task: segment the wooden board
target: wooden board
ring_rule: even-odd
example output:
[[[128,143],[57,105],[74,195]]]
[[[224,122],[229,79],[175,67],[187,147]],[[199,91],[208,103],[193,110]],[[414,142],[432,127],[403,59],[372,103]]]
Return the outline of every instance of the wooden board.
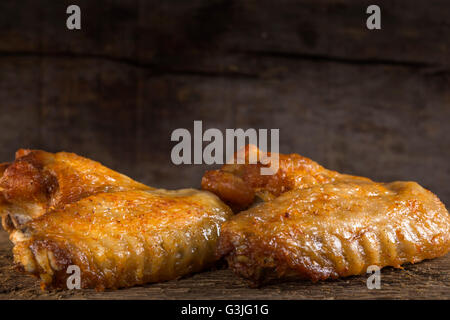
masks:
[[[223,300],[242,299],[450,299],[450,254],[444,257],[412,265],[406,265],[404,270],[389,268],[381,269],[381,289],[368,290],[366,283],[367,279],[366,275],[351,277],[343,279],[313,283],[306,281],[293,282],[269,285],[261,288],[249,288],[246,282],[226,269],[208,271],[190,276],[183,279],[113,291],[99,292],[92,290],[64,290],[45,292],[41,291],[37,280],[33,278],[16,272],[12,265],[11,245],[7,239],[7,235],[3,230],[0,234],[0,299],[219,299]]]

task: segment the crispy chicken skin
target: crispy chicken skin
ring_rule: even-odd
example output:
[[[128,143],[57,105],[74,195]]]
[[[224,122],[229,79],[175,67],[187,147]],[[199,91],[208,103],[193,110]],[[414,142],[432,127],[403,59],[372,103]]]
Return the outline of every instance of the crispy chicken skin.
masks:
[[[41,216],[45,212],[61,208],[66,204],[75,202],[87,196],[102,192],[110,192],[132,190],[148,190],[153,189],[128,177],[112,170],[95,161],[71,153],[61,152],[54,154],[38,150],[29,150],[19,149],[16,154],[16,160],[11,164],[0,165],[0,211],[3,227],[7,230],[11,230],[20,226],[31,219]]]
[[[377,183],[366,178],[350,176],[327,170],[310,160],[297,155],[280,155],[280,170],[274,177],[258,177],[257,165],[226,165],[224,170],[215,172],[217,185],[212,190],[225,200],[233,202],[223,190],[231,190],[242,200],[240,185],[247,187],[241,192],[245,195],[250,191],[271,194],[265,201],[239,213],[223,225],[217,251],[218,256],[225,256],[231,269],[256,284],[277,280],[298,279],[310,279],[314,281],[360,274],[365,273],[369,265],[400,267],[404,263],[412,263],[445,255],[450,249],[450,217],[445,207],[434,194],[414,182]],[[206,180],[211,183],[211,173],[207,173]],[[224,171],[224,181],[219,177]],[[249,197],[246,206],[251,203]],[[236,175],[232,179],[229,174]],[[230,179],[238,181],[230,183]]]
[[[338,179],[355,179],[363,181],[370,181],[366,178],[353,176],[338,173],[338,172],[326,169],[310,159],[301,156],[297,154],[288,154],[290,155],[279,154],[279,169],[274,175],[261,175],[260,172],[261,167],[269,167],[269,164],[263,164],[260,162],[261,158],[261,151],[252,145],[247,145],[244,150],[244,164],[225,164],[220,170],[206,171],[202,179],[201,185],[203,190],[207,190],[216,194],[237,212],[247,208],[258,198],[265,201],[273,199],[285,192],[294,189],[308,188],[310,186],[332,182]],[[251,153],[256,153],[255,158],[259,162],[256,164],[249,164],[249,158]],[[236,160],[238,153],[235,153]]]
[[[4,228],[10,233],[10,238],[14,245],[14,259],[19,269],[40,278],[42,287],[67,288],[68,266],[75,265],[81,269],[81,287],[98,289],[117,288],[173,279],[206,268],[216,261],[215,248],[222,223],[232,215],[231,209],[212,193],[190,189],[171,191],[151,188],[103,166],[99,163],[70,153],[61,152],[54,154],[41,151],[19,150],[13,163],[0,165],[0,211]]]
[[[231,210],[213,194],[191,189],[174,191],[157,190],[149,191],[137,190],[96,194],[67,205],[62,209],[56,210],[32,220],[21,229],[12,231],[11,238],[15,245],[13,250],[15,261],[24,271],[40,277],[42,286],[65,288],[67,279],[70,275],[65,272],[70,265],[77,265],[81,271],[81,287],[86,288],[95,288],[99,290],[124,287],[173,279],[203,269],[216,261],[215,250],[221,224],[232,215]]]

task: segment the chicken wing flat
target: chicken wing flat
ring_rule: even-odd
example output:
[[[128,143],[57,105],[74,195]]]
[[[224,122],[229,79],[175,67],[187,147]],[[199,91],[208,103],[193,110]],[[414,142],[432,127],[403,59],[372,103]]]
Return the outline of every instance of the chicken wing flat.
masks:
[[[75,202],[87,196],[102,192],[110,192],[130,190],[151,190],[152,188],[135,181],[128,177],[112,170],[95,161],[71,153],[61,152],[54,154],[38,150],[26,150],[22,149],[16,152],[16,159],[13,163],[0,165],[0,211],[3,226],[7,231],[19,227],[29,220],[40,216],[49,211],[61,208],[66,204]]]
[[[226,165],[225,180],[219,179],[223,172],[217,171],[212,174],[218,177],[212,190],[222,197],[224,189],[240,196],[240,186],[245,185],[244,194],[260,192],[271,195],[265,201],[239,213],[223,225],[217,251],[218,256],[225,256],[230,267],[238,274],[258,284],[275,280],[300,279],[310,279],[314,281],[360,274],[365,273],[369,265],[399,267],[406,262],[412,263],[445,255],[450,249],[450,218],[445,207],[434,194],[414,182],[377,183],[366,178],[344,175],[324,169],[310,160],[297,155],[280,156],[280,169],[276,176],[259,178],[256,165]],[[209,172],[202,184],[207,190],[212,180]],[[230,183],[230,174],[234,176],[234,182]],[[245,204],[249,206],[251,196]],[[233,199],[223,197],[227,202]]]
[[[0,211],[4,228],[10,233],[10,238],[14,245],[13,251],[16,264],[23,271],[39,277],[43,288],[50,287],[67,288],[66,283],[71,274],[67,273],[69,265],[80,267],[81,287],[98,289],[127,287],[135,285],[172,279],[204,269],[217,260],[215,250],[221,224],[232,215],[231,209],[212,193],[190,189],[171,191],[151,188],[103,166],[97,162],[69,153],[64,152],[53,154],[42,151],[20,150],[13,163],[0,165]]]
[[[12,231],[10,238],[15,245],[13,250],[15,262],[26,272],[40,277],[42,287],[60,287],[65,288],[67,279],[70,275],[66,273],[69,266],[74,265],[79,266],[81,273],[81,287],[102,290],[106,288],[118,288],[173,279],[206,268],[216,261],[215,250],[221,224],[232,215],[231,210],[213,194],[190,189],[175,191],[162,190],[144,191],[139,190],[96,194],[67,205],[62,209],[52,211],[27,223],[23,228]]]

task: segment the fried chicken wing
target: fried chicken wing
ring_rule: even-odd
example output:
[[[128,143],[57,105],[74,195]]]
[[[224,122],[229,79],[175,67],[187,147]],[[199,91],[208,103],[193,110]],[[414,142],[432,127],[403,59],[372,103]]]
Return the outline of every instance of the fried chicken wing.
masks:
[[[350,175],[340,174],[338,172],[326,169],[310,159],[301,156],[297,154],[288,154],[290,155],[279,154],[279,168],[277,172],[272,175],[261,175],[260,170],[263,167],[270,167],[270,163],[264,164],[261,161],[261,151],[253,145],[247,145],[244,150],[236,153],[234,163],[224,165],[220,170],[208,171],[203,176],[201,184],[203,189],[210,191],[216,194],[237,212],[247,208],[258,198],[265,201],[273,199],[285,192],[294,189],[298,189],[307,188],[316,185],[332,182],[337,179],[341,179],[359,180],[364,181],[369,179]],[[243,152],[244,164],[237,164],[236,159],[240,152]],[[253,155],[257,162],[256,164],[249,164],[249,158]],[[267,153],[269,159],[271,153]]]
[[[67,272],[69,266],[79,266],[82,287],[99,289],[127,287],[135,285],[172,279],[204,269],[217,260],[215,250],[221,224],[232,215],[231,209],[212,193],[190,189],[171,191],[151,188],[103,166],[97,162],[69,153],[64,152],[53,154],[42,151],[31,151],[23,150],[18,152],[14,163],[0,166],[0,211],[4,228],[10,233],[10,239],[14,244],[14,259],[20,270],[40,277],[42,287],[53,287],[66,288],[66,281],[71,274]]]
[[[0,213],[2,217],[2,224],[7,231],[19,227],[29,220],[40,216],[48,211],[61,208],[66,204],[75,202],[87,196],[102,192],[110,192],[130,190],[151,190],[152,188],[135,181],[128,177],[112,170],[95,161],[71,153],[61,152],[54,154],[38,150],[26,150],[22,149],[16,152],[16,159],[13,163],[0,166]]]
[[[16,263],[26,272],[39,276],[44,287],[66,287],[66,279],[71,276],[65,272],[70,265],[77,265],[81,271],[81,287],[86,288],[94,288],[98,289],[127,287],[152,282],[157,282],[172,279],[204,269],[216,261],[215,251],[221,225],[232,213],[230,209],[211,193],[189,189],[174,191],[157,190],[149,191],[138,190],[95,194],[32,220],[21,229],[12,231],[11,238],[15,245],[13,250]]]
[[[450,217],[445,207],[434,194],[414,182],[377,183],[366,178],[344,175],[323,168],[310,160],[297,155],[280,155],[280,171],[272,177],[261,177],[255,169],[259,165],[226,165],[224,170],[206,174],[202,186],[215,192],[226,201],[234,202],[224,190],[231,190],[241,199],[252,191],[271,194],[265,201],[239,213],[223,225],[217,251],[218,256],[225,256],[230,267],[238,274],[251,280],[256,284],[275,280],[298,279],[310,279],[314,281],[360,274],[365,272],[370,265],[399,267],[406,262],[412,263],[445,255],[450,249]],[[216,185],[210,188],[214,174]],[[249,196],[245,206],[251,203]]]

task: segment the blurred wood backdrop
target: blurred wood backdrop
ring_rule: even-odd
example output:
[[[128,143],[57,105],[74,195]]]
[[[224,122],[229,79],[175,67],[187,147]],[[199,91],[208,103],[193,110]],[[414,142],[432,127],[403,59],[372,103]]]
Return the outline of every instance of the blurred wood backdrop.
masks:
[[[0,161],[11,160],[16,149],[23,147],[53,151],[66,150],[90,157],[153,186],[172,188],[198,186],[206,165],[174,165],[170,162],[170,133],[177,128],[193,129],[193,120],[203,120],[204,127],[231,128],[280,128],[281,152],[299,152],[337,171],[367,176],[379,181],[400,180],[416,180],[439,195],[446,204],[450,205],[450,2],[444,0],[424,1],[401,0],[376,2],[382,9],[382,30],[370,31],[365,28],[366,8],[372,1],[315,0],[249,1],[201,0],[190,1],[100,0],[94,1],[2,0],[0,6]],[[66,7],[77,3],[82,9],[82,31],[69,31],[66,27]]]

